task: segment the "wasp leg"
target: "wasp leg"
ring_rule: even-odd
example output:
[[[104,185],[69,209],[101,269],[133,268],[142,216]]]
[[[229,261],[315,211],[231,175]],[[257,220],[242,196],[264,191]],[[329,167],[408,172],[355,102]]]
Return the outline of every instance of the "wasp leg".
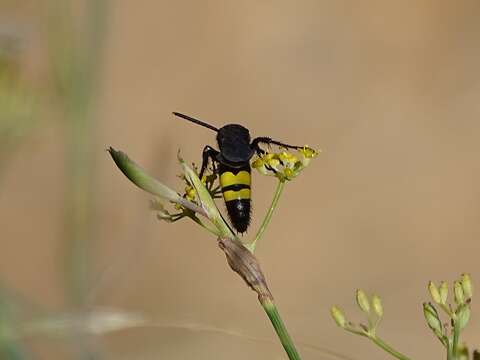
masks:
[[[266,167],[266,169],[271,171],[275,174],[279,173],[278,172],[278,171],[269,165],[264,166]]]
[[[277,141],[276,141],[268,137],[258,137],[253,140],[251,144],[251,148],[255,150],[259,156],[265,153],[265,151],[259,147],[259,144],[262,143],[269,145],[272,144],[277,145],[281,147],[295,149],[300,149],[303,147],[299,146],[290,145]]]
[[[212,159],[213,172],[216,173],[216,167],[215,163],[216,163],[219,152],[211,147],[207,145],[204,149],[202,155],[202,163],[201,170],[199,176],[201,180],[205,171],[208,165],[208,159]]]

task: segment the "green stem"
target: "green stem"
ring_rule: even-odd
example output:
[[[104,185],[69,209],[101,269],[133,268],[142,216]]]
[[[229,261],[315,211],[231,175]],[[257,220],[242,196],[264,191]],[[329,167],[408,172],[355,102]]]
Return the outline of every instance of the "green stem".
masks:
[[[447,341],[447,360],[453,360],[452,344],[448,338]]]
[[[387,352],[396,358],[400,360],[410,360],[410,358],[399,352],[393,348],[381,339],[375,336],[370,338],[374,343]]]
[[[252,243],[245,245],[252,253],[255,251],[257,241],[261,238],[271,220],[274,211],[277,206],[285,184],[285,181],[279,180],[273,197],[272,202],[264,219]]]
[[[347,331],[356,335],[357,335],[369,338],[369,336],[366,332],[357,330],[355,328],[348,326],[344,328]]]
[[[460,328],[458,319],[454,319],[453,336],[452,351],[453,359],[457,359],[458,347],[460,331]]]
[[[268,316],[276,332],[278,337],[288,356],[290,360],[301,360],[301,358],[297,351],[293,342],[285,326],[275,305],[271,299],[267,299],[265,300],[260,300],[261,304]]]

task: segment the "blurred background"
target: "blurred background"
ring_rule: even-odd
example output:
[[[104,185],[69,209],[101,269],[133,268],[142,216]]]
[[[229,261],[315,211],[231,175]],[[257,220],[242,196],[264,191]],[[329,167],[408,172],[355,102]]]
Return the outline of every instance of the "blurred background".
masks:
[[[216,126],[238,122],[249,128],[253,136],[268,136],[290,143],[309,145],[324,151],[299,178],[288,184],[271,225],[256,251],[285,322],[305,359],[337,359],[333,351],[354,360],[387,358],[368,341],[342,332],[330,318],[329,307],[339,304],[354,322],[362,319],[354,301],[354,290],[360,287],[384,298],[385,316],[379,334],[413,358],[442,357],[443,351],[424,323],[420,304],[428,300],[427,281],[451,280],[469,271],[478,287],[480,238],[480,121],[480,2],[476,0],[359,1],[204,1],[2,0],[0,10],[0,226],[2,230],[0,258],[0,346],[6,359],[282,359],[286,358],[256,297],[228,267],[214,239],[188,219],[172,225],[158,221],[148,207],[149,196],[136,188],[118,171],[104,149],[110,145],[124,151],[163,182],[182,191],[176,157],[178,148],[186,160],[199,162],[204,144],[216,145],[213,133],[172,116],[175,110],[209,121]],[[254,174],[252,230],[257,228],[269,204],[275,187],[274,179]],[[480,344],[480,307],[474,303],[472,320],[462,339],[473,346]]]

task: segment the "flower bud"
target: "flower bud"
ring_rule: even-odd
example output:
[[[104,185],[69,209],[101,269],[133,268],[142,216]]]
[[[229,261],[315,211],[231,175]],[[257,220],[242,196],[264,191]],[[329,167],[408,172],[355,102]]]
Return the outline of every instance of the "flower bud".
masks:
[[[431,281],[430,281],[428,285],[428,289],[432,298],[435,303],[441,303],[441,298],[440,293],[436,285]]]
[[[454,294],[455,302],[458,304],[463,304],[465,301],[464,291],[462,285],[463,284],[459,281],[455,281],[454,284]]]
[[[275,158],[271,158],[266,162],[268,166],[272,168],[276,171],[279,171],[280,162],[279,160]]]
[[[430,328],[437,336],[441,336],[442,334],[442,324],[439,318],[438,313],[434,306],[430,303],[424,303],[423,306],[423,310],[424,314],[427,324]]]
[[[472,297],[473,293],[473,287],[470,275],[466,273],[463,273],[461,277],[461,281],[463,292],[466,298],[468,299]]]
[[[175,203],[174,208],[177,210],[183,210],[184,208],[181,204],[177,203]]]
[[[284,174],[287,179],[291,179],[295,177],[296,174],[295,173],[292,169],[288,168],[285,168],[284,170]]]
[[[444,281],[442,281],[440,285],[439,291],[440,295],[440,303],[442,304],[446,304],[448,296],[448,284]]]
[[[380,318],[383,316],[383,307],[382,302],[380,297],[376,295],[375,294],[372,298],[372,306],[374,311],[376,315]]]
[[[300,160],[305,167],[308,166],[312,158],[315,158],[318,154],[318,152],[311,148],[310,149],[307,145],[302,148],[298,149],[298,150],[301,155],[301,160]]]
[[[356,293],[356,300],[358,305],[363,312],[368,313],[370,312],[370,304],[367,296],[363,290],[359,289],[358,289]]]
[[[261,159],[260,158],[253,161],[251,166],[264,175],[269,175],[269,173],[266,167],[266,166],[265,162]]]
[[[459,306],[459,307],[456,311],[456,317],[457,317],[455,321],[458,322],[459,329],[461,330],[465,328],[469,321],[470,317],[470,312],[471,314],[470,308],[467,304],[463,304]]]
[[[343,328],[345,328],[347,322],[344,314],[338,307],[334,306],[331,309],[331,314],[333,318],[337,325]]]
[[[278,155],[279,159],[279,160],[283,162],[285,166],[292,167],[298,160],[296,156],[288,152],[284,151],[285,152],[282,152]]]
[[[185,195],[186,199],[190,201],[194,201],[196,197],[196,192],[194,188],[192,186],[188,185],[185,188]]]

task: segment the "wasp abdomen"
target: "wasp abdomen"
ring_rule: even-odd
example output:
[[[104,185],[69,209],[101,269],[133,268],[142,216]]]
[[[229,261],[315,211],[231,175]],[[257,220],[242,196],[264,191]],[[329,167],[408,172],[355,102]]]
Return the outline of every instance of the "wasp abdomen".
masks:
[[[251,201],[251,173],[250,165],[248,164],[240,168],[234,168],[221,164],[219,168],[220,183],[228,214],[234,228],[240,233],[244,233],[247,229],[250,223]]]

